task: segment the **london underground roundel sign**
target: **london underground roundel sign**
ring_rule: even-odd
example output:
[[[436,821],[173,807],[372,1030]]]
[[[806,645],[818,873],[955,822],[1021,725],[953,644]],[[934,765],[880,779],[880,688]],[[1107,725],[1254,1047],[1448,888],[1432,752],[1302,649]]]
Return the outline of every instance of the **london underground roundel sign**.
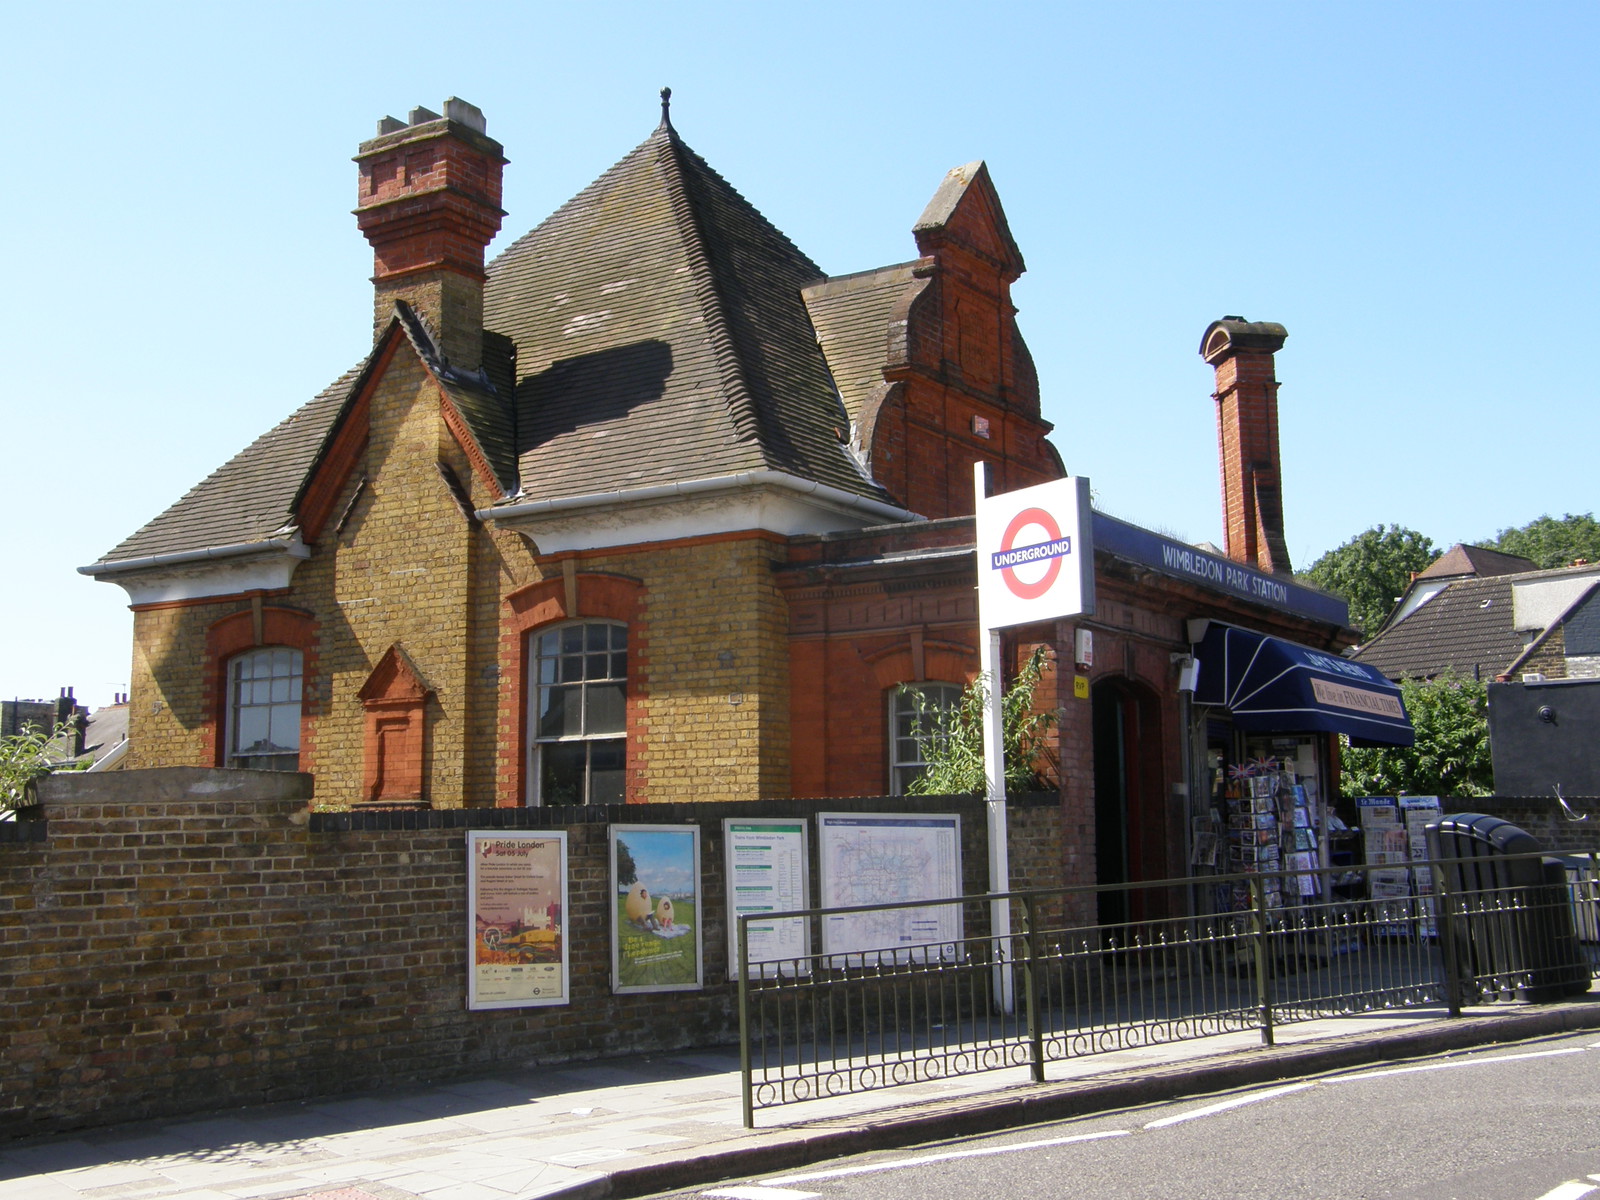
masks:
[[[977,539],[980,615],[983,626],[991,629],[1076,615],[1093,609],[1092,552],[1087,478],[1070,477],[1050,483],[982,499],[977,502]]]

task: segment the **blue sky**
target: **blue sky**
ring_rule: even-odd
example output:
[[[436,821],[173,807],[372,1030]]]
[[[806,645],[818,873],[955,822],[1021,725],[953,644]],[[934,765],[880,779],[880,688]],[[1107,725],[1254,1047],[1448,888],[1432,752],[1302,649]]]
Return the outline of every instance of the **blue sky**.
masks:
[[[6,9],[11,133],[0,198],[7,267],[0,317],[8,334],[6,582],[0,593],[0,696],[52,696],[64,685],[97,705],[128,684],[131,624],[122,590],[74,574],[360,358],[370,340],[370,251],[354,226],[355,150],[382,116],[458,95],[480,106],[507,153],[504,246],[649,135],[665,83],[682,136],[831,274],[911,258],[910,227],[949,166],[986,158],[1029,269],[1014,291],[1058,448],[1108,512],[1189,540],[1221,540],[1210,372],[1195,353],[1204,327],[1225,313],[1284,323],[1290,338],[1278,358],[1288,546],[1298,567],[1373,524],[1398,521],[1448,546],[1547,514],[1593,511],[1600,412],[1589,350],[1597,323],[1597,4],[1537,4],[873,4],[9,4]]]
[[[696,883],[695,843],[693,837],[678,831],[651,832],[635,828],[618,831],[617,838],[630,852],[637,870],[638,880],[644,883],[652,895],[693,895]]]

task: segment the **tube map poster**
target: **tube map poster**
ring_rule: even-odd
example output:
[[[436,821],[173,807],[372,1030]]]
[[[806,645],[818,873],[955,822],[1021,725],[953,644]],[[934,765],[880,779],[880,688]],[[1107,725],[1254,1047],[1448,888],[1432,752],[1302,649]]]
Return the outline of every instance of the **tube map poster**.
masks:
[[[566,920],[567,833],[468,830],[468,1009],[492,1009],[568,1003],[569,971]]]
[[[917,814],[818,813],[822,908],[920,903],[862,913],[830,914],[823,922],[823,954],[849,956],[851,961],[866,961],[887,953],[894,962],[923,961],[957,955],[963,934],[959,814]],[[936,903],[953,896],[955,903]]]

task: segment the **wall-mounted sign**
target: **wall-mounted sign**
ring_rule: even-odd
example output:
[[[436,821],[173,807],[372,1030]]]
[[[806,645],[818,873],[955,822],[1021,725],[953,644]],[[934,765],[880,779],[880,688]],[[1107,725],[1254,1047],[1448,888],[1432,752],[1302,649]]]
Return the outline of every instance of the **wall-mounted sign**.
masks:
[[[1084,477],[1070,477],[977,500],[976,527],[979,603],[983,627],[997,629],[1094,611],[1093,540],[1090,523],[1089,481]]]
[[[1094,548],[1152,569],[1162,574],[1274,609],[1344,626],[1348,624],[1348,605],[1342,600],[1278,576],[1274,576],[1096,511],[1092,519]]]
[[[566,919],[567,838],[566,832],[469,830],[465,833],[468,857],[468,1009],[491,1009],[568,1003],[568,953]]]
[[[809,908],[807,828],[804,818],[724,819],[725,875],[728,898],[729,978],[737,978],[740,971],[738,917],[749,915],[747,945],[749,959],[758,975],[809,974],[811,941],[807,918],[759,919],[764,914]]]
[[[961,952],[963,921],[959,814],[817,813],[821,878],[820,906],[829,908],[921,902],[913,906],[828,915],[823,921],[823,954],[847,956],[848,962],[925,961],[954,957]],[[938,903],[953,897],[956,903]]]
[[[699,826],[611,825],[610,829],[612,900],[613,991],[618,993],[699,989],[702,985],[701,941],[703,918],[700,901]]]

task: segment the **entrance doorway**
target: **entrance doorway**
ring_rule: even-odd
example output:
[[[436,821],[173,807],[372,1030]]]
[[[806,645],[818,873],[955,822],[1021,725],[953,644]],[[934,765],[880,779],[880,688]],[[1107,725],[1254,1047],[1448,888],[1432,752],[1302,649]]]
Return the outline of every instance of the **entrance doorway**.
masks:
[[[1167,823],[1162,791],[1159,708],[1153,692],[1122,677],[1109,677],[1094,683],[1091,693],[1094,767],[1097,882],[1104,885],[1170,878]],[[1100,924],[1119,924],[1167,915],[1168,898],[1137,890],[1099,893],[1097,900]]]

